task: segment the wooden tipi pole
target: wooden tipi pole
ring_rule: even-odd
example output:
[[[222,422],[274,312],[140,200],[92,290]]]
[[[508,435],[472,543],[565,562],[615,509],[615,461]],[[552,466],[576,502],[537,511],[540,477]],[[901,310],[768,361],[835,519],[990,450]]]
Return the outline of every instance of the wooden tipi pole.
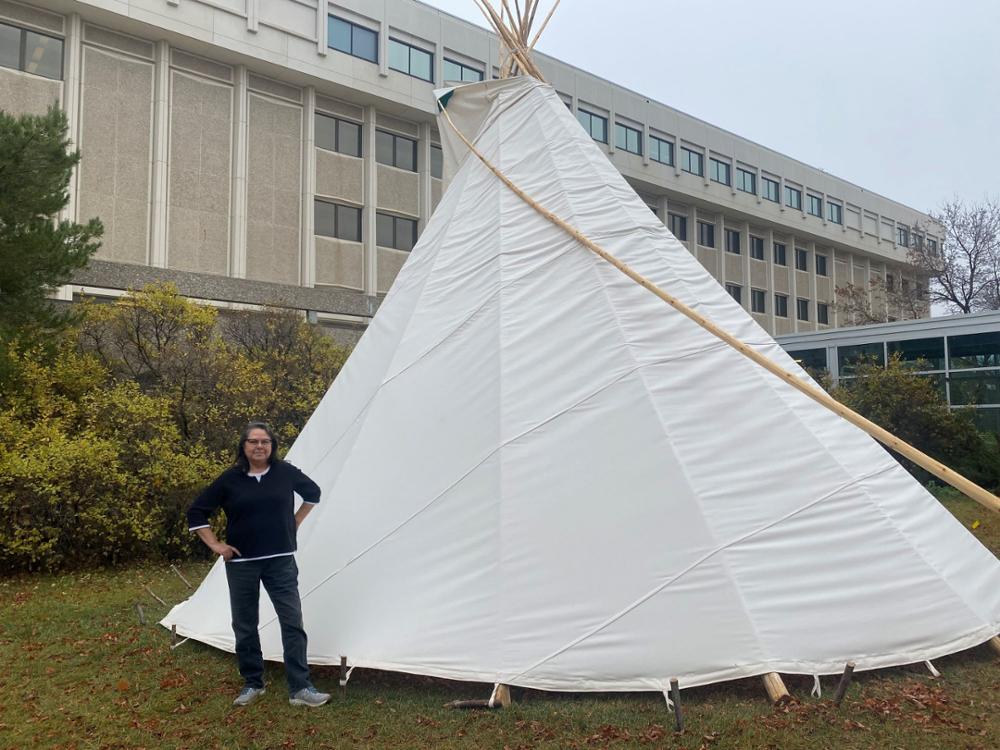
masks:
[[[891,449],[904,456],[937,477],[994,512],[1000,513],[1000,499],[988,491],[837,401],[822,389],[805,381],[747,345],[647,279],[585,236],[574,227],[539,204],[516,185],[483,155],[454,124],[446,109],[442,107],[441,111],[449,125],[475,156],[514,193],[545,218],[563,230],[581,244],[703,328],[802,393],[842,417]]]

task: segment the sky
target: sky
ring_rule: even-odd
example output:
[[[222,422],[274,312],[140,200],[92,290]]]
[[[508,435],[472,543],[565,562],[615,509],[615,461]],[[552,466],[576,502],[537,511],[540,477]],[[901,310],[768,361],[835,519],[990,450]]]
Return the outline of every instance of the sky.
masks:
[[[969,203],[1000,194],[1000,0],[834,0],[824,3],[777,0],[563,0],[538,43],[538,50],[748,139],[924,212],[956,197]],[[428,4],[485,27],[485,21],[472,0],[422,0]],[[537,16],[547,13],[553,0],[543,0]]]

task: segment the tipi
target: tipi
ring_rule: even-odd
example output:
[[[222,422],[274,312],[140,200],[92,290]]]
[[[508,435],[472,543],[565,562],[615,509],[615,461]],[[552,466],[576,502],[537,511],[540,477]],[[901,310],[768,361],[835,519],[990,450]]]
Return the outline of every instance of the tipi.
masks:
[[[442,124],[455,173],[443,199],[368,330],[286,457],[321,484],[324,499],[300,531],[298,559],[311,663],[357,666],[554,690],[665,690],[674,676],[683,687],[772,672],[838,674],[849,659],[861,670],[927,660],[984,642],[1000,632],[1000,563],[874,440],[708,333],[604,262],[517,197]],[[485,157],[535,200],[646,277],[803,380],[808,377],[659,222],[578,124],[550,86],[521,75],[439,92],[451,119]],[[225,579],[220,562],[189,600],[175,607],[162,622],[186,636],[233,650]],[[260,635],[266,658],[280,660],[279,628],[264,596]]]

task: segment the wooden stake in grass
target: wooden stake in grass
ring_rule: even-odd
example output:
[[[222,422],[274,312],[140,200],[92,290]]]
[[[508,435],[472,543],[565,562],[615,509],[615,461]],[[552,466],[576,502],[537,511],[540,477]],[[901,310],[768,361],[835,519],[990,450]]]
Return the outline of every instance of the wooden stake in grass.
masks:
[[[990,639],[989,643],[995,653],[1000,657],[1000,636],[995,636]]]
[[[137,602],[135,605],[135,610],[136,610],[140,625],[147,625],[144,610],[141,604]]]
[[[164,606],[168,606],[166,602],[154,593],[148,585],[144,585],[144,589],[158,602]]]
[[[339,683],[340,687],[346,690],[347,682],[347,675],[348,671],[347,658],[346,656],[340,656],[340,674]]]
[[[763,682],[769,698],[773,704],[783,703],[792,699],[783,681],[778,673],[769,673],[763,676]]]
[[[188,589],[193,589],[192,585],[183,575],[180,571],[175,565],[171,564],[170,567],[173,572],[181,579]]]
[[[670,691],[672,699],[675,719],[676,732],[683,732],[683,720],[680,701],[679,680],[673,677],[670,681]]]
[[[493,702],[494,706],[498,705],[503,708],[509,708],[512,703],[509,687],[506,685],[502,684],[497,687]]]
[[[840,681],[837,688],[834,699],[834,704],[839,707],[851,683],[853,673],[855,665],[854,661],[848,661],[846,665]]]

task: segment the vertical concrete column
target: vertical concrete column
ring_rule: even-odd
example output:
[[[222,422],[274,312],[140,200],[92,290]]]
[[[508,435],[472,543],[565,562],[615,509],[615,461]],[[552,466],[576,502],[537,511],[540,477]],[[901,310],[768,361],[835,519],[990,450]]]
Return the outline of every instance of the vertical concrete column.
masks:
[[[752,287],[751,278],[750,245],[750,227],[749,222],[743,221],[741,227],[741,252],[743,283],[742,304],[745,309],[751,310],[751,291]]]
[[[840,324],[839,319],[838,300],[836,291],[838,287],[836,274],[837,262],[837,252],[835,247],[831,247],[830,254],[830,275],[832,292],[831,309],[831,327],[838,327]]]
[[[891,311],[889,305],[889,299],[887,293],[883,295],[883,312],[887,321]],[[883,288],[887,288],[885,284],[888,272],[888,265],[883,261],[881,269],[883,284]]]
[[[725,251],[725,218],[724,214],[720,212],[716,217],[715,247],[717,272],[716,277],[723,285],[725,281],[725,270],[726,264]]]
[[[797,311],[797,301],[798,297],[797,280],[797,275],[798,271],[796,263],[796,238],[794,234],[789,234],[786,259],[789,263],[790,276],[789,293],[788,312],[789,318],[792,322],[792,331],[797,333],[799,329]]]
[[[667,196],[658,196],[657,203],[657,215],[662,223],[669,228],[669,205]]]
[[[247,24],[247,32],[256,33],[259,31],[259,6],[260,0],[246,0]]]
[[[765,303],[769,332],[774,336],[776,332],[775,307],[774,293],[775,295],[774,268],[774,234],[773,229],[768,228],[765,235],[765,260],[767,264],[767,283]]]
[[[74,146],[80,145],[80,99],[82,79],[82,21],[79,14],[69,14],[66,20],[66,34],[64,42],[65,68],[65,76],[62,93],[62,104],[68,120],[68,134]],[[69,200],[59,217],[70,221],[77,219],[77,199],[78,169],[74,169],[68,188]]]
[[[170,54],[169,44],[163,40],[156,42],[155,53],[152,164],[152,179],[150,205],[150,251],[149,263],[154,267],[165,268],[168,262],[167,253],[168,243],[168,168],[169,120]]]
[[[431,215],[433,209],[432,204],[431,148],[431,124],[427,122],[421,122],[419,128],[419,156],[418,160],[419,194],[418,208],[419,212],[418,234],[422,233]]]
[[[316,178],[315,122],[315,109],[316,97],[315,86],[306,86],[303,90],[303,156],[301,173],[302,177],[302,202],[300,236],[300,255],[301,259],[300,282],[303,287],[314,287],[316,275],[315,214],[314,203]]]
[[[812,261],[809,272],[809,298],[813,309],[811,319],[814,329],[818,324],[818,296],[817,285],[816,262],[816,251],[817,247],[815,241],[810,241],[807,247],[812,256]]]
[[[327,0],[317,0],[316,36],[317,38],[317,53],[321,56],[325,57],[328,53],[328,23],[327,19],[328,15],[328,11]]]
[[[364,290],[366,295],[373,296],[377,295],[377,274],[378,264],[376,240],[377,176],[377,163],[375,159],[376,139],[375,125],[376,121],[376,111],[374,106],[365,106],[363,114],[363,180],[364,202],[363,217],[364,279]]]
[[[871,277],[871,261],[870,257],[865,257],[864,278],[864,288],[866,291],[868,305],[874,312],[871,284],[870,285]]]
[[[230,276],[237,278],[246,278],[247,232],[247,201],[248,125],[248,73],[245,65],[237,65],[234,71],[234,110],[233,157],[232,172],[233,176],[231,212],[232,216],[230,246]]]
[[[697,208],[693,205],[689,208],[688,227],[688,238],[687,242],[689,250],[700,263],[701,261],[698,252],[698,215]],[[710,272],[712,270],[705,268]]]

